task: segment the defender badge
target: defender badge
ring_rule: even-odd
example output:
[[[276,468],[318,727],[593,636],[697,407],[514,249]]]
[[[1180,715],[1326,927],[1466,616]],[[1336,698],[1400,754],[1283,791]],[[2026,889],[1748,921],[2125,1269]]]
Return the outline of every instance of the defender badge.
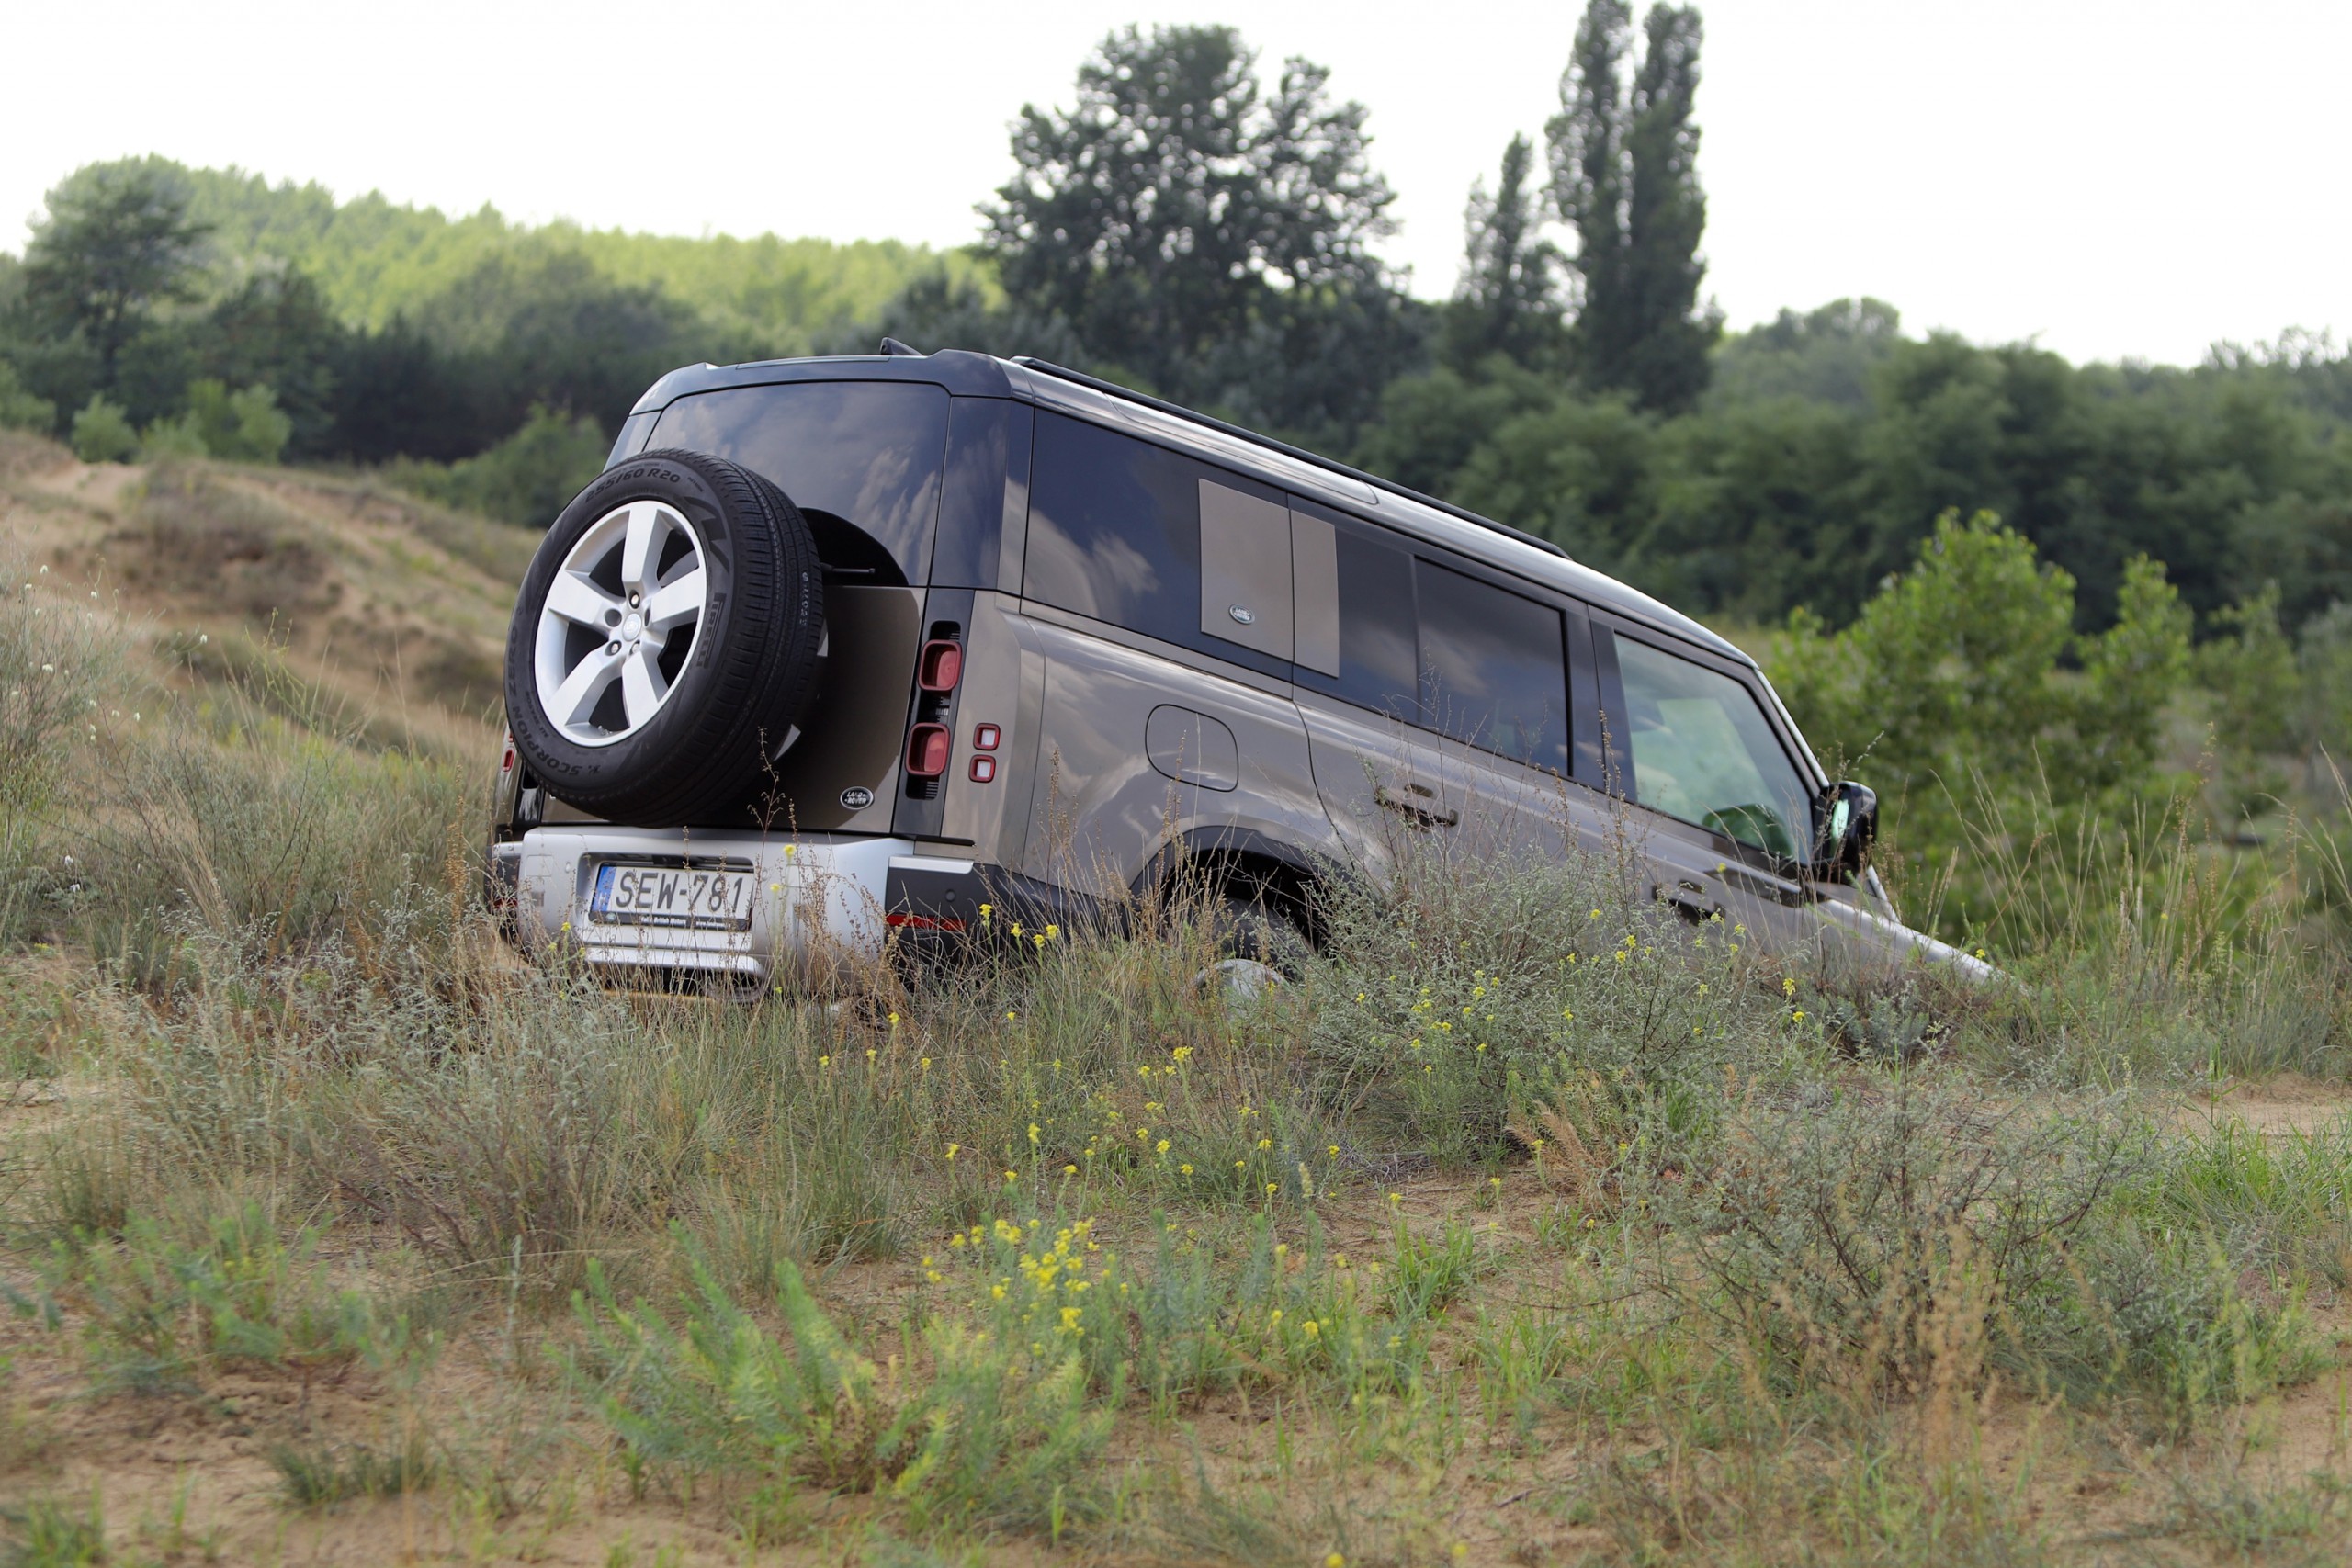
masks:
[[[872,804],[875,797],[872,789],[860,785],[855,785],[843,790],[839,798],[842,806],[848,810],[861,810]]]

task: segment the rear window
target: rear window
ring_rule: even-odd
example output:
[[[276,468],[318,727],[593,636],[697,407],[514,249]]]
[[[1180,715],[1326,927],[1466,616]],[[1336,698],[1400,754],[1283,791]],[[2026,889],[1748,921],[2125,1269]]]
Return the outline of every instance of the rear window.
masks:
[[[808,382],[722,390],[680,398],[664,411],[648,446],[684,447],[738,462],[776,483],[808,516],[826,566],[849,581],[881,585],[926,581],[939,502],[950,401],[944,389],[923,384],[887,382]]]
[[[1416,562],[1424,723],[1463,741],[1565,776],[1569,766],[1562,616],[1558,610],[1422,559]]]
[[[1023,593],[1028,598],[1182,646],[1200,640],[1200,465],[1169,451],[1049,412],[1036,421]]]

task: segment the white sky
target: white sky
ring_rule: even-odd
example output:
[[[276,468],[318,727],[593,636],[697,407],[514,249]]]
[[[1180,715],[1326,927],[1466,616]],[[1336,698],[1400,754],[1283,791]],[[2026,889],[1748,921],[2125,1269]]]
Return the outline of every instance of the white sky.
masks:
[[[266,5],[0,0],[0,34],[14,62],[0,107],[0,247],[17,250],[48,186],[81,162],[151,151],[464,212],[488,200],[511,216],[662,231],[891,237],[951,246],[975,236],[975,204],[1011,173],[1005,126],[1025,100],[1067,104],[1077,62],[1107,29],[1126,20],[1233,21],[1272,63],[1294,51],[1331,65],[1335,93],[1370,106],[1374,160],[1398,191],[1402,231],[1387,248],[1426,296],[1452,288],[1464,195],[1516,130],[1537,135],[1555,105],[1578,0],[1403,5],[1240,0],[1227,6],[899,0],[888,6],[692,0]],[[2191,5],[2174,0],[1701,0],[1707,28],[1700,102],[1711,289],[1736,327],[1848,294],[1873,293],[1899,306],[1908,328],[1950,327],[1981,341],[2033,337],[2072,357],[2194,362],[2215,338],[2269,338],[2286,326],[2352,330],[2352,205],[2345,200],[2352,4],[2284,0]]]

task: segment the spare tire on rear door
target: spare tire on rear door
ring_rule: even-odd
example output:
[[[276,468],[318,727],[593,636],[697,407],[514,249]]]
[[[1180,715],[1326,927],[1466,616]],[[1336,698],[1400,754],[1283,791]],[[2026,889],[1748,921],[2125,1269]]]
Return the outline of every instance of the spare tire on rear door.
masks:
[[[600,818],[648,828],[739,818],[759,790],[764,763],[789,743],[814,692],[823,633],[821,575],[814,542],[802,514],[774,484],[732,462],[683,450],[655,450],[609,469],[578,495],[549,529],[526,576],[509,632],[504,686],[508,720],[520,757],[553,795]]]

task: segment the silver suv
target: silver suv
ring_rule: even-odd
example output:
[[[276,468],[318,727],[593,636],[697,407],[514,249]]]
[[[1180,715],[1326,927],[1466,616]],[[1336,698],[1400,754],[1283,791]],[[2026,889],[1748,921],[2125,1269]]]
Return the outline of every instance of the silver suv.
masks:
[[[1876,802],[1864,787],[1829,782],[1752,660],[1689,618],[1571,559],[1551,544],[1299,449],[1052,365],[887,344],[881,355],[681,368],[653,385],[623,426],[606,469],[552,525],[521,591],[506,659],[510,734],[497,797],[491,884],[520,942],[567,944],[597,966],[763,984],[900,940],[958,939],[1075,918],[1149,888],[1179,862],[1305,930],[1327,878],[1383,871],[1402,834],[1440,835],[1471,852],[1536,855],[1630,841],[1647,892],[1696,922],[1719,916],[1769,942],[1980,966],[1900,925],[1866,862]]]

